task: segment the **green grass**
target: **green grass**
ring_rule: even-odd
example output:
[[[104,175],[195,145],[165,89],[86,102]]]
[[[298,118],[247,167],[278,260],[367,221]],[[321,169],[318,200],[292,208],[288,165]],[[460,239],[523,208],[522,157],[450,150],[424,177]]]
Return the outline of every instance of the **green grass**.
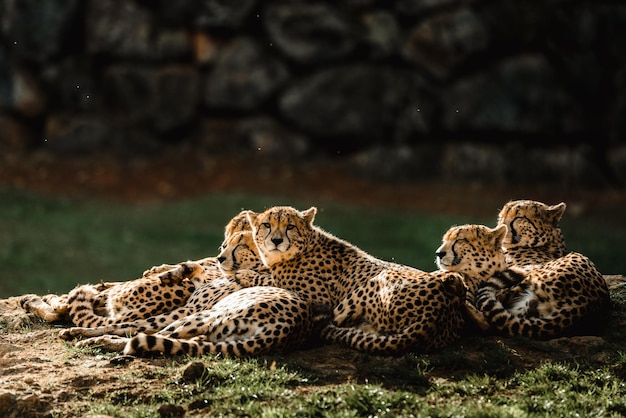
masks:
[[[585,367],[573,362],[545,362],[534,369],[514,372],[506,377],[498,377],[477,371],[448,379],[425,377],[417,386],[409,380],[400,385],[390,386],[380,382],[347,382],[336,384],[320,384],[315,376],[293,368],[289,361],[279,357],[244,359],[217,359],[211,356],[192,360],[202,363],[206,370],[199,378],[185,380],[183,371],[187,366],[186,358],[165,367],[160,384],[155,383],[151,396],[135,397],[136,388],[125,388],[104,394],[95,393],[83,412],[106,413],[116,416],[134,416],[159,417],[158,409],[164,404],[178,406],[190,415],[213,416],[304,417],[361,417],[368,416],[391,417],[476,417],[579,416],[618,417],[626,413],[626,386],[623,380],[626,357],[623,353],[602,366]],[[132,371],[119,369],[120,380],[132,381],[137,378]],[[406,363],[398,362],[398,369],[406,367]]]
[[[0,298],[26,293],[67,292],[77,284],[134,279],[151,266],[163,263],[194,259],[217,254],[225,223],[242,209],[262,210],[273,205],[285,204],[304,209],[314,205],[318,206],[317,224],[332,233],[353,243],[380,258],[414,266],[429,271],[434,269],[434,250],[439,246],[442,235],[451,225],[476,222],[493,226],[496,219],[481,219],[433,214],[401,212],[336,205],[332,203],[236,194],[221,194],[155,205],[138,206],[94,200],[83,200],[43,197],[21,192],[0,190],[0,261],[3,265],[0,283]],[[626,229],[613,227],[608,219],[579,219],[572,221],[565,219],[564,232],[569,248],[587,254],[604,273],[626,273],[626,260],[621,249]]]

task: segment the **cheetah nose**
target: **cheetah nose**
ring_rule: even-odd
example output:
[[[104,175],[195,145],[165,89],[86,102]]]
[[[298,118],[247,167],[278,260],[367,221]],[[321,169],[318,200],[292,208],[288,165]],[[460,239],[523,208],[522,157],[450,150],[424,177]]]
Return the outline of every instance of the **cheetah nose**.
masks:
[[[445,257],[446,253],[445,251],[436,251],[435,253],[438,258],[442,258]]]
[[[218,262],[221,263],[225,261],[226,259],[226,257],[224,256],[218,256],[217,259]]]
[[[280,245],[283,241],[283,238],[277,237],[279,238],[273,238],[271,239],[272,243],[276,246]]]

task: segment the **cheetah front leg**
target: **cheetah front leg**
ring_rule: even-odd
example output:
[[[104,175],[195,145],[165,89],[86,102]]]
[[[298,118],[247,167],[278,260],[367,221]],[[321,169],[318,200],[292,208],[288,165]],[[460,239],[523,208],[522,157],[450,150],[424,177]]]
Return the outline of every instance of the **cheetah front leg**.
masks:
[[[202,265],[196,262],[189,261],[181,263],[166,271],[161,273],[157,276],[161,281],[163,283],[178,283],[185,279],[189,279],[193,281],[205,282],[207,278],[206,273]]]
[[[358,326],[359,323],[370,323],[369,318],[363,319],[366,314],[366,308],[379,304],[382,296],[381,291],[388,283],[388,273],[383,271],[376,276],[367,280],[364,284],[353,291],[336,306],[333,311],[333,324],[339,327],[352,326]]]
[[[358,291],[342,300],[333,310],[333,317],[332,321],[335,326],[342,327],[356,325],[364,313],[365,301],[357,295],[362,291]]]

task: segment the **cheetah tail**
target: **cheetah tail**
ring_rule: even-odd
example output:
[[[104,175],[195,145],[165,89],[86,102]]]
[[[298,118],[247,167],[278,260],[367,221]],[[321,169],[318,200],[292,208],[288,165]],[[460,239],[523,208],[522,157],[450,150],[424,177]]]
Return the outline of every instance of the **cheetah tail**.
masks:
[[[208,354],[220,354],[226,357],[242,357],[264,353],[275,347],[268,346],[263,343],[263,339],[257,335],[238,340],[230,340],[218,342],[213,342],[206,340],[203,336],[195,337],[188,339],[178,339],[155,334],[152,335],[140,333],[130,339],[124,349],[124,355],[146,356],[155,355],[183,355],[198,356]]]
[[[593,334],[598,332],[598,325],[603,323],[601,318],[606,316],[606,303],[601,306],[590,306],[586,308],[578,306],[565,307],[542,316],[534,316],[529,311],[513,312],[507,310],[497,296],[496,289],[488,286],[479,290],[476,296],[476,308],[482,312],[494,331],[510,336],[523,336],[543,340],[561,336],[566,336],[592,332]]]

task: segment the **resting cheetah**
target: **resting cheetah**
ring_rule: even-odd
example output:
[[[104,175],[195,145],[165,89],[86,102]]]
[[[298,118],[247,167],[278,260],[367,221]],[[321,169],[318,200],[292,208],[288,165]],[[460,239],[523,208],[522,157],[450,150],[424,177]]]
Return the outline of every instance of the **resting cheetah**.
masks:
[[[175,322],[157,334],[139,334],[129,340],[124,349],[124,355],[143,355],[149,353],[156,353],[172,355],[186,354],[190,355],[213,354],[241,357],[248,355],[256,355],[275,350],[288,350],[299,346],[309,337],[313,324],[313,314],[310,304],[293,292],[281,288],[257,286],[243,289],[228,295],[215,304],[211,309],[194,314]]]
[[[24,295],[20,302],[24,309],[49,322],[68,321],[79,327],[95,327],[112,323],[133,321],[161,314],[182,305],[196,289],[195,284],[188,280],[165,283],[156,275],[178,267],[178,265],[163,264],[152,268],[144,272],[142,278],[130,281],[78,286],[68,295],[48,295],[41,297],[34,295]],[[250,229],[247,219],[247,211],[242,211],[227,223],[224,234],[226,240],[232,234]],[[217,269],[217,261],[215,257],[208,257],[195,262],[207,268]]]
[[[546,339],[580,332],[596,318],[605,314],[610,304],[608,289],[604,279],[589,259],[581,254],[573,252],[565,256],[548,261],[531,270],[508,266],[502,244],[507,228],[504,224],[493,229],[480,225],[464,225],[452,228],[443,236],[443,245],[437,250],[438,264],[442,270],[464,273],[470,294],[476,292],[475,307],[479,314],[474,320],[485,321],[483,325],[499,333],[507,335],[518,335],[541,339]]]
[[[180,282],[186,280],[193,284],[195,290],[184,305],[168,312],[146,318],[123,322],[119,322],[116,318],[108,318],[96,317],[97,326],[68,328],[60,332],[59,336],[64,339],[68,339],[76,337],[93,337],[109,334],[122,336],[133,335],[141,332],[149,334],[156,333],[170,324],[187,316],[209,309],[224,297],[245,287],[261,285],[270,283],[271,277],[267,274],[263,274],[264,268],[252,239],[251,231],[233,233],[221,246],[222,250],[216,259],[219,263],[219,268],[207,268],[195,262],[184,262],[155,276],[167,284]],[[96,343],[105,345],[106,339],[88,341],[80,345],[90,345]]]
[[[293,208],[277,206],[259,214],[250,212],[249,219],[257,246],[264,262],[269,268],[275,285],[292,291],[300,295],[310,303],[333,307],[333,323],[324,328],[322,337],[328,341],[344,343],[359,350],[378,353],[391,353],[415,349],[424,350],[442,346],[458,338],[462,323],[462,304],[465,294],[460,275],[452,273],[429,274],[410,267],[383,261],[368,254],[349,243],[333,236],[312,224],[317,210],[313,207],[301,212]]]
[[[122,351],[127,355],[137,355],[156,353],[173,355],[184,354],[194,355],[212,353],[238,357],[294,348],[305,341],[314,326],[310,305],[293,293],[283,289],[264,286],[258,286],[272,280],[270,276],[262,273],[256,274],[253,269],[263,270],[250,232],[243,232],[229,237],[217,258],[224,273],[228,275],[202,287],[192,314],[182,317],[167,314],[130,324],[117,324],[101,329],[120,335],[140,331],[135,337],[129,339],[115,335],[103,335],[78,342],[77,346],[100,345],[112,351]],[[234,280],[249,280],[246,285],[254,284],[256,286],[238,290],[233,288]],[[77,333],[84,336],[98,335],[96,329],[82,329]],[[182,269],[162,273],[169,275]],[[159,331],[164,323],[169,324]],[[238,279],[241,273],[246,273]]]
[[[567,253],[562,233],[559,224],[566,207],[565,203],[549,206],[541,202],[529,200],[518,200],[508,202],[501,210],[498,216],[498,225],[506,225],[508,229],[503,241],[503,246],[506,250],[508,263],[531,269],[537,265],[563,256]]]
[[[125,355],[140,355],[150,353],[156,353],[173,355],[184,354],[195,355],[213,353],[239,357],[264,353],[273,350],[284,350],[296,347],[303,343],[311,333],[314,326],[311,305],[294,293],[287,290],[263,285],[272,282],[271,275],[265,274],[259,266],[260,258],[249,231],[231,236],[218,257],[222,270],[231,277],[237,277],[254,286],[231,293],[205,309],[180,319],[153,335],[142,333],[128,340],[123,341]],[[108,344],[115,344],[121,340],[108,338]]]

